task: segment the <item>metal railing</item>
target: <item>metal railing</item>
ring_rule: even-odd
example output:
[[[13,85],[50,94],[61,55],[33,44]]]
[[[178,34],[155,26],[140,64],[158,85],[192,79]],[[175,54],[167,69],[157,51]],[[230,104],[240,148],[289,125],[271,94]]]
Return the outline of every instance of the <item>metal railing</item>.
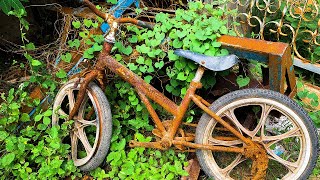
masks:
[[[320,19],[319,10],[320,0],[232,0],[228,7],[232,9],[236,8],[239,13],[235,18],[235,22],[240,23],[240,26],[235,26],[235,30],[238,35],[243,35],[247,37],[252,37],[272,41],[286,42],[292,45],[295,57],[295,65],[316,73],[320,74],[320,32],[319,34],[320,26]]]

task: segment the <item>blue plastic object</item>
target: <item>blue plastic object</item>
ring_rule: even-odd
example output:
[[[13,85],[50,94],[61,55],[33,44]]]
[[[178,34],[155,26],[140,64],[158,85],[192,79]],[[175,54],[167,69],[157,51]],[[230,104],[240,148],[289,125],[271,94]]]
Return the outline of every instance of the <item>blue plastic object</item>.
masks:
[[[116,18],[119,18],[127,8],[131,6],[133,4],[135,4],[136,7],[139,7],[139,0],[119,0],[118,3],[111,7],[109,11],[110,14],[114,14],[112,15]],[[108,32],[110,28],[108,24],[106,23],[102,23],[102,26],[101,24],[100,29],[105,33],[107,33]]]

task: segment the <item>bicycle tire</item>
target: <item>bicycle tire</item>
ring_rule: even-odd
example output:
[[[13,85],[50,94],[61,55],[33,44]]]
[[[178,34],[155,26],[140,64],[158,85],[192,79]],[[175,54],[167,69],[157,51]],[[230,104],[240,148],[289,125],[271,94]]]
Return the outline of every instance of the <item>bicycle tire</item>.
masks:
[[[92,104],[87,105],[94,108],[94,114],[97,120],[92,120],[97,123],[95,124],[96,128],[94,144],[92,146],[92,152],[88,155],[87,153],[86,159],[82,158],[78,159],[78,152],[73,152],[79,149],[74,145],[78,146],[78,139],[76,140],[77,142],[73,143],[70,139],[71,147],[72,151],[71,156],[74,161],[75,165],[80,168],[81,171],[90,171],[96,168],[104,161],[109,149],[112,132],[112,122],[110,106],[108,101],[104,93],[95,83],[90,82],[86,91],[87,102],[85,103],[83,102],[79,109],[77,116],[80,117],[85,114],[86,103],[90,100]],[[75,88],[75,84],[78,79],[73,79],[68,82],[63,86],[60,89],[55,98],[53,108],[54,112],[52,118],[52,124],[55,125],[60,123],[61,119],[59,119],[58,110],[63,104],[66,97],[70,96],[66,94],[71,90],[72,92],[79,90],[80,84]],[[85,130],[83,130],[86,137],[89,143]],[[71,134],[72,135],[76,134],[73,131]],[[69,101],[69,105],[65,106],[71,106]],[[75,122],[74,124],[73,128],[75,128]],[[77,164],[77,160],[80,162]],[[78,120],[73,120],[76,122]],[[72,137],[69,138],[72,139]]]
[[[261,116],[261,118],[265,119],[261,126],[264,129],[258,130],[254,129],[254,131],[260,132],[260,137],[268,137],[265,135],[261,135],[267,133],[264,126],[271,121],[269,117],[271,112],[273,113],[277,111],[284,113],[288,116],[286,120],[294,117],[292,124],[298,128],[299,128],[297,135],[301,133],[305,141],[299,140],[300,144],[305,143],[306,147],[302,147],[299,152],[298,163],[293,162],[299,166],[295,169],[291,169],[296,173],[292,173],[290,169],[292,167],[288,165],[287,161],[282,161],[278,163],[288,168],[288,173],[281,177],[283,179],[307,179],[311,173],[316,164],[319,146],[318,135],[315,127],[311,119],[305,111],[295,102],[286,96],[274,91],[262,89],[245,89],[232,92],[225,95],[216,100],[209,108],[214,112],[221,117],[231,117],[231,116],[227,116],[232,111],[234,116],[236,113],[236,107],[245,108],[240,104],[245,104],[245,102],[253,104],[265,103],[269,103],[270,110],[268,110],[268,115]],[[197,150],[196,153],[200,164],[205,173],[209,176],[216,179],[239,179],[230,176],[232,170],[243,163],[241,155],[232,155],[237,158],[233,161],[231,160],[232,166],[221,164],[223,165],[217,164],[223,161],[213,154],[216,153],[206,150]],[[195,142],[201,144],[207,144],[211,141],[216,130],[213,129],[219,124],[207,114],[203,113],[196,130],[196,137]],[[246,129],[243,125],[245,123],[238,125],[240,121],[233,116],[229,122],[245,135],[250,134],[251,130]],[[269,157],[275,158],[275,149],[271,151],[268,149]],[[288,138],[298,138],[301,136],[293,136],[288,136]],[[285,142],[284,138],[274,143]],[[272,165],[269,160],[268,166]],[[225,169],[227,170],[229,174],[226,174]],[[282,171],[279,169],[274,169],[277,171]],[[280,135],[281,138],[286,136]],[[237,146],[242,145],[244,144],[237,144]],[[291,132],[290,128],[287,132]],[[257,132],[254,136],[258,136]],[[277,135],[270,137],[278,137]],[[264,146],[270,148],[272,146]],[[270,172],[272,169],[268,167]],[[246,167],[247,163],[243,166]],[[241,116],[245,116],[243,113]],[[301,160],[300,157],[304,157]]]

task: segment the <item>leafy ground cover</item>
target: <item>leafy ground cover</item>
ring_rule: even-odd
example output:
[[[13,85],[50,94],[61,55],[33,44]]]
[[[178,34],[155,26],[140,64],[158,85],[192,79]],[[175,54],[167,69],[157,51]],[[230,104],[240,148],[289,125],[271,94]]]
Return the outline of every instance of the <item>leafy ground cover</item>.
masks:
[[[75,178],[83,176],[70,159],[70,145],[63,143],[62,139],[67,136],[73,121],[68,121],[59,126],[51,126],[52,109],[43,110],[40,105],[40,99],[30,100],[28,93],[32,87],[39,86],[45,89],[47,94],[54,96],[59,86],[67,81],[67,72],[62,69],[50,69],[44,60],[32,57],[28,52],[36,47],[27,41],[24,34],[28,27],[28,22],[24,21],[25,11],[9,11],[18,17],[21,23],[22,39],[24,43],[25,57],[29,62],[20,68],[27,66],[31,74],[30,82],[24,82],[19,87],[1,95],[2,101],[0,108],[0,176],[5,178],[24,179],[59,179],[67,177]],[[154,85],[173,100],[178,103],[185,94],[188,86],[194,76],[197,65],[173,54],[173,50],[178,48],[187,49],[203,54],[215,56],[228,54],[227,50],[220,48],[221,44],[215,41],[222,34],[236,35],[227,25],[226,14],[235,12],[227,12],[222,9],[215,9],[212,5],[192,2],[187,10],[177,9],[174,16],[163,13],[156,14],[155,20],[157,24],[153,31],[138,28],[134,26],[123,26],[112,51],[113,55],[117,60],[142,77],[149,83]],[[175,179],[188,173],[182,168],[187,165],[187,153],[176,153],[172,150],[163,151],[141,148],[134,148],[130,149],[126,146],[129,140],[133,139],[143,142],[154,140],[149,136],[153,127],[146,110],[134,90],[129,84],[123,81],[116,76],[110,75],[108,85],[105,91],[112,108],[114,132],[112,136],[110,152],[106,158],[104,165],[88,174],[98,179],[106,178],[115,179],[145,179],[150,177],[162,179]],[[89,30],[97,28],[102,19],[97,20],[87,19],[76,19],[72,22],[73,34],[68,40],[68,49],[61,52],[61,59],[66,63],[71,63],[73,52],[81,52],[90,62],[94,62],[96,55],[102,48],[103,36],[98,34],[91,34]],[[208,72],[203,79],[204,88],[209,89],[214,86],[216,73]],[[190,108],[185,121],[191,122],[197,120],[197,109]],[[31,117],[21,110],[25,107],[38,107],[35,114]],[[239,76],[237,80],[239,87],[245,87],[249,82],[248,77]],[[157,112],[162,115],[161,119],[170,119],[171,117],[155,104],[154,106]],[[314,99],[315,97],[306,93],[299,93],[298,97],[308,97]],[[320,160],[317,167],[313,174],[318,174],[320,170]],[[310,113],[317,124],[318,114]],[[222,72],[227,75],[230,72]],[[137,10],[138,14],[143,12]],[[87,48],[82,49],[81,45]],[[316,98],[313,103],[317,103]]]

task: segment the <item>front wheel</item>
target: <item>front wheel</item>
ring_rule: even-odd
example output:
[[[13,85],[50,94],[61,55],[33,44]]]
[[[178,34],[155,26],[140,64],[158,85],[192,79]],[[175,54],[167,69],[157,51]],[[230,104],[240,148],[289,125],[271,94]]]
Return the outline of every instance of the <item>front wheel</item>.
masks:
[[[66,138],[62,141],[71,145],[71,156],[74,162],[75,166],[77,166],[83,171],[89,171],[95,169],[102,163],[105,158],[109,148],[111,135],[112,135],[112,125],[111,112],[109,104],[104,93],[95,83],[91,82],[86,90],[84,99],[77,113],[72,120],[74,121],[70,134],[70,138]],[[54,112],[52,118],[52,125],[61,125],[68,117],[75,103],[78,92],[79,92],[80,84],[76,85],[77,78],[68,82],[60,89],[55,98],[53,108]]]
[[[266,150],[269,160],[266,179],[284,179],[288,180],[305,179],[310,175],[316,163],[318,150],[318,136],[314,125],[312,121],[305,111],[296,103],[288,97],[277,92],[261,89],[244,89],[227,94],[214,102],[210,107],[211,110],[231,125],[243,135],[262,145]],[[214,152],[207,150],[197,150],[197,156],[202,168],[208,176],[221,180],[230,179],[243,179],[254,176],[251,173],[252,160],[245,158],[242,154],[223,152]],[[196,143],[202,144],[221,145],[228,147],[243,147],[245,144],[207,114],[203,114],[196,129]]]

